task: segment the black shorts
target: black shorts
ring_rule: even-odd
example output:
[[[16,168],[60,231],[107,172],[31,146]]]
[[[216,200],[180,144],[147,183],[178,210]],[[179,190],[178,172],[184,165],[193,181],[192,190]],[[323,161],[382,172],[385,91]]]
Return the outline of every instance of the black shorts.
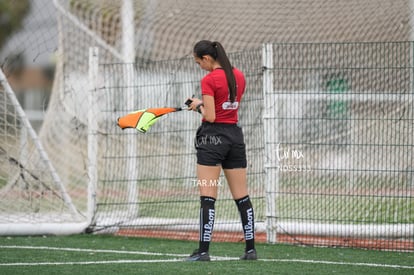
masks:
[[[244,139],[242,129],[236,124],[213,123],[203,122],[197,131],[195,141],[195,147],[197,151],[197,163],[201,165],[212,166],[217,166],[221,165],[223,169],[246,168],[247,164],[246,157],[246,153]]]

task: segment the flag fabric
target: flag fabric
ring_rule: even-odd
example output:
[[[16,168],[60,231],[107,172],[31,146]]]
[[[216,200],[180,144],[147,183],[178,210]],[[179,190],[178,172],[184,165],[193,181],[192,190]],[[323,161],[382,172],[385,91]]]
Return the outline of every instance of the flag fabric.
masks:
[[[135,111],[128,114],[119,118],[118,119],[118,126],[122,129],[130,128],[134,128],[140,132],[146,133],[151,126],[162,116],[169,113],[179,111],[182,109],[180,108],[175,108],[165,107],[163,108],[152,108]]]

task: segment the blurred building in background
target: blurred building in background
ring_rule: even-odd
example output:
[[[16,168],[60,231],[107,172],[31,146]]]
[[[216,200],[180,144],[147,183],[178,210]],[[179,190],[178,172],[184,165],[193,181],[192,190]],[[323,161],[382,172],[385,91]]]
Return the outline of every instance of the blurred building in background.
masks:
[[[35,130],[39,130],[44,117],[44,113],[47,107],[53,82],[54,68],[55,64],[54,57],[57,47],[58,40],[57,29],[56,13],[53,1],[47,0],[14,0],[3,2],[0,6],[0,25],[1,29],[0,50],[0,64],[7,75],[9,82],[16,94]]]

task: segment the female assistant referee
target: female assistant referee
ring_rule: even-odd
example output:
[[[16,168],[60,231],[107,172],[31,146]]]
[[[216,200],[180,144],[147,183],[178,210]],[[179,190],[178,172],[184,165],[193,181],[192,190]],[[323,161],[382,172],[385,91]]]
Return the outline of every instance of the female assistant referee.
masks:
[[[244,254],[239,259],[246,260],[256,260],[257,256],[254,243],[254,211],[248,194],[247,185],[246,168],[247,164],[244,139],[242,129],[237,125],[239,107],[245,88],[245,78],[242,72],[232,66],[222,45],[218,42],[203,40],[196,43],[194,47],[194,59],[200,68],[209,72],[201,81],[202,100],[195,98],[191,98],[192,102],[189,108],[202,114],[202,123],[196,132],[195,145],[197,152],[197,175],[200,194],[200,232],[199,247],[185,260],[192,261],[210,261],[209,246],[211,240],[215,216],[215,203],[218,192],[218,180],[222,169],[240,214],[246,245]]]

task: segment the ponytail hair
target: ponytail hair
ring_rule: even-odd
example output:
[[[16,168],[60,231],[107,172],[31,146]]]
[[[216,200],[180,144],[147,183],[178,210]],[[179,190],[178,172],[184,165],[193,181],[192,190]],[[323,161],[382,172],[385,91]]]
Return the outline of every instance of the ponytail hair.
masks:
[[[201,58],[206,55],[209,55],[220,64],[225,73],[228,85],[230,97],[230,102],[234,102],[236,98],[236,84],[235,77],[233,72],[233,68],[222,45],[218,41],[212,42],[207,40],[203,40],[196,43],[194,47],[194,53],[197,57]]]

